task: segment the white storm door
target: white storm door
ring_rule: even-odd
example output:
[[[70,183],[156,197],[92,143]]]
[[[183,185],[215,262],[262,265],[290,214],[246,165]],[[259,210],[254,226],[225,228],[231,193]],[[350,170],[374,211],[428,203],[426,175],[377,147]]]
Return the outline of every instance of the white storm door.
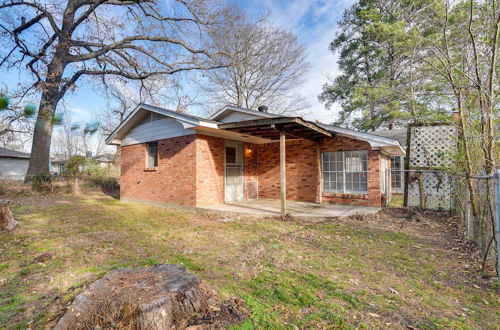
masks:
[[[231,141],[226,141],[225,144],[225,201],[227,202],[238,201],[243,200],[243,144],[239,142]]]

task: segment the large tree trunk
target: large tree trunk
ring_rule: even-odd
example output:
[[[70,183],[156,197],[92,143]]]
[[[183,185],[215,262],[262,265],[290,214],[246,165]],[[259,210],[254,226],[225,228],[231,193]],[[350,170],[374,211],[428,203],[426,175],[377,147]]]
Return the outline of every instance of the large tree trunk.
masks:
[[[35,175],[42,173],[49,173],[50,151],[51,138],[53,129],[53,116],[56,110],[57,102],[57,98],[52,93],[44,92],[41,98],[38,115],[34,129],[33,140],[29,165],[26,178],[27,181],[31,180]]]

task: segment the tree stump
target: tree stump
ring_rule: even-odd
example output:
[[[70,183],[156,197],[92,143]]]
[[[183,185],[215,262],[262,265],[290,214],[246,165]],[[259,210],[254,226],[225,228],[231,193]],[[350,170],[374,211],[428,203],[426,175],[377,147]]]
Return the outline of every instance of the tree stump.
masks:
[[[94,282],[85,290],[76,296],[66,312],[59,320],[54,328],[58,330],[75,329],[117,328],[138,329],[169,329],[184,328],[189,321],[208,312],[208,293],[201,285],[201,279],[187,271],[183,265],[177,264],[160,264],[152,267],[136,269],[123,269],[110,272],[101,279]]]
[[[18,224],[18,222],[14,220],[13,215],[10,208],[10,201],[6,200],[2,200],[4,201],[0,201],[0,231],[5,231],[3,230],[9,231],[13,230]]]

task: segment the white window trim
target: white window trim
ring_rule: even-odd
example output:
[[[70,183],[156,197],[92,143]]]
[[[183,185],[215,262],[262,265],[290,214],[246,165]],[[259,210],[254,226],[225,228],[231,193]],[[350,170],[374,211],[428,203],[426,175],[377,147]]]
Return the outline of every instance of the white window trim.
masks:
[[[368,160],[368,152],[365,150],[348,150],[346,151],[326,151],[321,153],[322,171],[321,175],[322,175],[323,192],[333,194],[349,194],[368,195],[368,183],[369,179]],[[366,172],[367,180],[367,191],[346,190],[345,187],[346,182],[345,178],[346,174],[345,167],[345,153],[353,151],[360,152],[365,152],[367,156],[367,168]],[[341,153],[342,155],[343,171],[342,169],[343,181],[343,185],[344,189],[342,191],[338,190],[329,189],[325,189],[325,184],[324,175],[325,171],[324,160],[324,156],[326,152],[333,153]],[[333,171],[327,171],[330,172],[335,172]]]
[[[393,182],[394,182],[391,177],[391,189],[399,191],[402,191],[404,188],[404,183],[405,175],[404,177],[405,169],[405,161],[404,156],[391,156],[390,160],[391,162],[391,175],[395,174],[395,171],[399,171],[398,175],[400,179],[399,178],[400,187],[398,188],[393,187]],[[394,158],[398,158],[400,167],[399,169],[396,169],[392,167],[392,159]]]

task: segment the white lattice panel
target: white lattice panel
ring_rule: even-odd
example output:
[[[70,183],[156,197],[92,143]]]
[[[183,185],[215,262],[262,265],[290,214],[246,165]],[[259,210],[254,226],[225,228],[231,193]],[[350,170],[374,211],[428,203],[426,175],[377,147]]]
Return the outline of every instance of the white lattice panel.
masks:
[[[411,129],[410,154],[410,169],[415,168],[437,168],[449,165],[451,160],[450,155],[456,148],[456,131],[454,127],[447,125],[441,125],[437,126],[412,126]]]
[[[420,172],[416,171],[409,174],[410,178],[408,188],[408,206],[420,206],[420,192],[418,178],[421,174],[424,190],[425,207],[428,209],[442,209],[447,210],[451,209],[452,202],[451,195],[452,181],[449,175],[443,172],[438,171],[428,172]]]

